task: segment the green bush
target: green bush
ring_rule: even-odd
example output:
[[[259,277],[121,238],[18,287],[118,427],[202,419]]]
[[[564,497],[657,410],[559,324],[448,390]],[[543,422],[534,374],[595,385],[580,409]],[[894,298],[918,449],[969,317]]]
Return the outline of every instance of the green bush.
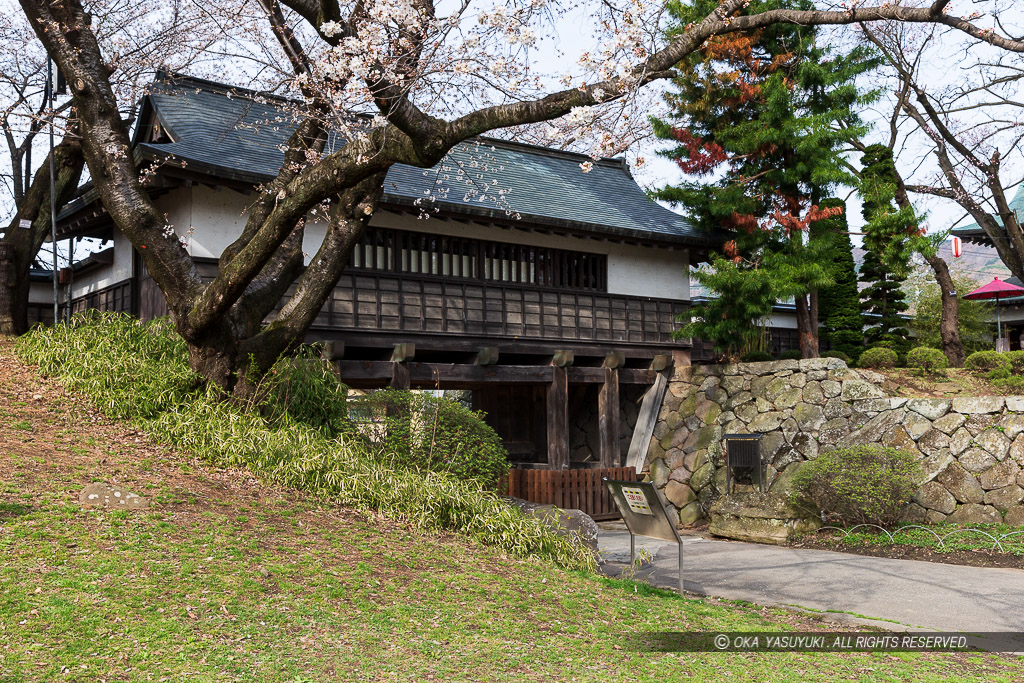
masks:
[[[874,347],[863,352],[858,360],[858,367],[874,369],[889,368],[897,367],[898,357],[895,351],[889,348],[881,347]]]
[[[361,430],[384,457],[389,459],[397,466],[424,472],[447,472],[461,480],[478,482],[486,488],[495,489],[502,477],[508,473],[507,453],[499,436],[484,422],[482,414],[470,410],[454,400],[421,392],[386,390],[365,395],[351,402],[351,415],[362,418]]]
[[[740,358],[741,362],[766,362],[775,360],[773,355],[771,353],[764,351],[757,350],[753,351],[750,351],[744,354]]]
[[[994,370],[1004,367],[1008,369],[1012,367],[1011,359],[1007,356],[1011,354],[1000,353],[993,350],[976,352],[970,355],[966,358],[964,367],[969,370],[977,374]]]
[[[857,446],[829,451],[802,466],[793,479],[793,503],[812,503],[831,522],[846,525],[865,523],[892,526],[899,520],[901,510],[911,499],[916,491],[922,470],[914,455],[901,450],[876,446]]]
[[[784,351],[780,354],[779,358],[783,360],[798,360],[802,359],[802,352],[798,349],[792,349]]]
[[[820,357],[827,358],[835,358],[843,361],[849,366],[852,362],[851,357],[842,351],[834,350],[823,352]]]
[[[217,467],[244,467],[263,480],[302,490],[357,509],[380,511],[421,528],[451,530],[519,556],[536,556],[570,569],[592,570],[594,561],[588,550],[555,533],[541,521],[526,516],[474,482],[463,482],[448,474],[397,469],[380,460],[366,439],[345,430],[337,438],[327,438],[323,430],[300,422],[295,414],[308,415],[308,409],[287,408],[268,420],[264,413],[275,411],[262,404],[249,410],[223,400],[217,389],[203,389],[188,366],[186,349],[167,322],[141,323],[127,316],[103,314],[75,318],[72,324],[37,329],[17,340],[18,355],[82,394],[113,417],[132,421],[153,439],[193,454]]]
[[[1005,353],[1003,355],[1010,361],[1012,372],[1019,375],[1024,374],[1024,350],[1018,350]]]
[[[929,374],[941,374],[949,365],[948,359],[940,349],[921,346],[911,350],[907,355],[906,361],[908,366]]]

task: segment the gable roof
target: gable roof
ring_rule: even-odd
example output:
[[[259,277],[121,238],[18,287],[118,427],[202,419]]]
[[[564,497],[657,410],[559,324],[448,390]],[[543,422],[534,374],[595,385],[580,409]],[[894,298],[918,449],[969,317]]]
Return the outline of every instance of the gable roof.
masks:
[[[384,207],[409,209],[429,194],[438,197],[431,205],[447,215],[506,221],[519,214],[517,223],[616,236],[627,239],[710,247],[720,245],[725,236],[699,230],[680,215],[650,200],[631,176],[623,159],[591,160],[588,156],[536,146],[480,137],[457,145],[438,166],[427,170],[397,163],[388,172],[383,200]],[[143,119],[148,111],[171,138],[169,143],[136,142],[136,153],[144,159],[164,161],[211,177],[256,184],[274,177],[283,161],[282,148],[296,125],[284,108],[288,101],[198,79],[176,76],[157,82],[143,106]],[[472,183],[457,179],[459,166],[471,171]],[[579,164],[592,160],[592,170],[584,174]],[[328,151],[342,142],[335,137],[328,141]],[[493,199],[498,190],[506,191],[500,204]]]

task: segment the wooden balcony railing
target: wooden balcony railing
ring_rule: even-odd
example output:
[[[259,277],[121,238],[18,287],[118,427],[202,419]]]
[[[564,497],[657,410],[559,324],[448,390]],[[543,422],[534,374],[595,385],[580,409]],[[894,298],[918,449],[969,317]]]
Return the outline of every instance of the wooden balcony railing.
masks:
[[[314,323],[316,327],[332,329],[437,334],[528,339],[585,341],[636,344],[675,344],[671,334],[677,327],[676,316],[687,311],[686,303],[673,300],[551,289],[533,286],[493,285],[438,278],[400,276],[349,272],[342,276],[336,289]]]

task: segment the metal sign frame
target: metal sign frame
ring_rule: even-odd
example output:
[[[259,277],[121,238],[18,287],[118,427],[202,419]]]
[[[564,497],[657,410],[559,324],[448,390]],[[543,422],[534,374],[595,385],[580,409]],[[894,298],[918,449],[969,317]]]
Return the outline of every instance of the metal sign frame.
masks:
[[[682,542],[675,525],[671,520],[666,510],[666,504],[652,482],[625,481],[602,478],[603,482],[607,487],[630,533],[631,565],[635,560],[635,539],[638,535],[676,543],[678,548],[678,568],[679,594],[683,596],[683,549]]]

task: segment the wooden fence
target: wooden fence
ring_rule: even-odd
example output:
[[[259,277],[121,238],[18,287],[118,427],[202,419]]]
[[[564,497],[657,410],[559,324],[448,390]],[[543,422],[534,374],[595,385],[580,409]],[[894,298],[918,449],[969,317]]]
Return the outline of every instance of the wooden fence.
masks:
[[[541,504],[551,504],[564,509],[580,509],[596,520],[618,519],[620,515],[607,488],[602,482],[603,478],[634,481],[638,478],[634,468],[629,467],[613,468],[556,470],[528,469],[510,469],[508,477],[508,495]]]

